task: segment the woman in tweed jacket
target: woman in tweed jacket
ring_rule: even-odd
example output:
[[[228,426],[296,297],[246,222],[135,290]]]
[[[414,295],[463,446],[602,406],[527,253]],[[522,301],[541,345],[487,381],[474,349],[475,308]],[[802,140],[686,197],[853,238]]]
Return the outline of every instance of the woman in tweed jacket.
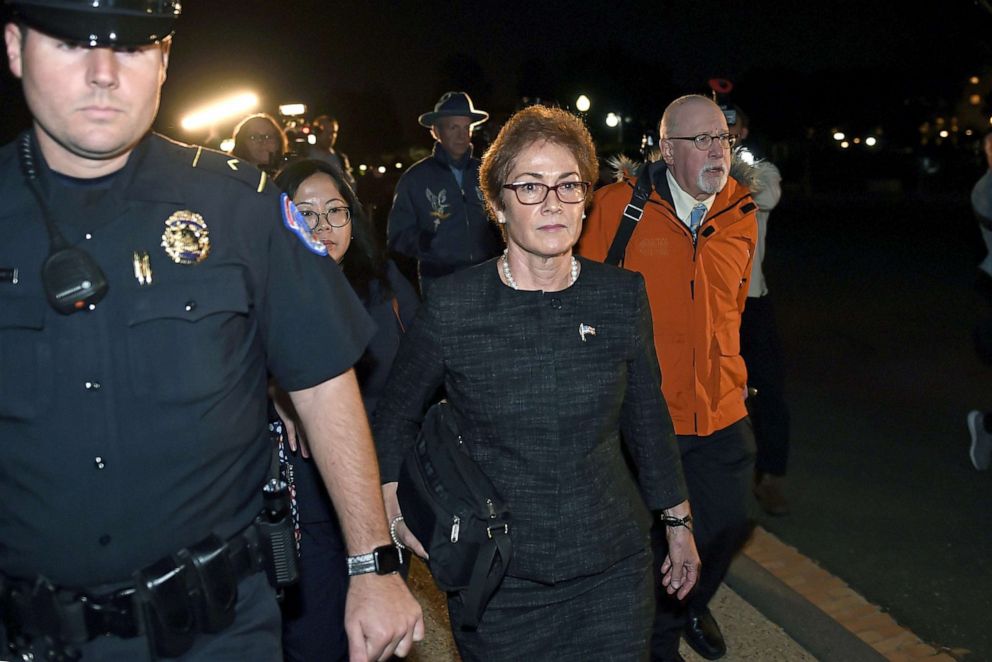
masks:
[[[637,274],[571,256],[598,168],[591,138],[581,121],[563,110],[534,105],[513,115],[484,157],[480,175],[488,206],[508,244],[503,256],[436,281],[402,343],[374,422],[388,511],[400,540],[423,556],[425,551],[404,526],[394,491],[402,457],[415,440],[425,409],[442,384],[468,449],[511,506],[514,553],[508,571],[475,630],[456,629],[453,635],[464,660],[576,659],[645,660],[653,612],[652,572],[663,572],[668,590],[684,597],[696,580],[699,562],[672,425],[660,392],[660,372],[654,349],[650,311],[642,278]],[[670,554],[662,568],[649,568],[649,510],[682,524],[669,527]],[[633,477],[620,448],[623,439],[638,477]],[[448,606],[456,623],[461,602],[451,595]]]

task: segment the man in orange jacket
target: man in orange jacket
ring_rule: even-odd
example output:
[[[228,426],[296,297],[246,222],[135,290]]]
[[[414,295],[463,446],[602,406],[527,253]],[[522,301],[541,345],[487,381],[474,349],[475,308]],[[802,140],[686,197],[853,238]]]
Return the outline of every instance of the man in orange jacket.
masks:
[[[661,587],[656,591],[658,607],[652,639],[652,661],[682,660],[678,653],[679,633],[706,659],[717,659],[727,652],[723,637],[707,606],[746,535],[746,506],[754,460],[754,437],[745,407],[746,369],[740,354],[740,325],[757,238],[756,208],[742,176],[731,177],[731,150],[734,140],[721,109],[706,97],[689,94],[670,103],[660,122],[660,162],[646,164],[635,179],[632,173],[598,191],[578,249],[583,256],[620,263],[626,268],[644,274],[654,322],[655,344],[663,375],[662,390],[674,423],[694,515],[693,526],[703,565],[700,582],[684,604],[677,604]],[[665,527],[680,523],[658,521],[652,534],[656,559],[665,559]]]

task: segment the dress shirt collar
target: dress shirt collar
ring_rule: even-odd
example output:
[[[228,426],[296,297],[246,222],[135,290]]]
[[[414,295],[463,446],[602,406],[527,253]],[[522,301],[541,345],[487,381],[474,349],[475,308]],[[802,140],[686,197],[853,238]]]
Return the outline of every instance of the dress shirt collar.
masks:
[[[680,187],[673,176],[670,169],[666,169],[666,174],[677,216],[688,228],[689,224],[689,219],[692,208],[698,204],[703,204],[707,210],[707,216],[715,198],[715,194],[701,201],[695,199]]]

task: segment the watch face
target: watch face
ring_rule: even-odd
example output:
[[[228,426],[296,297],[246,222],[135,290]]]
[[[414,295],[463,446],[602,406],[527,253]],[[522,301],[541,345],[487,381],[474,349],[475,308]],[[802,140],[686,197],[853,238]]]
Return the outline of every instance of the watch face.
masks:
[[[401,565],[399,549],[394,546],[385,546],[377,548],[373,551],[376,569],[376,573],[380,575],[388,574],[399,571]]]

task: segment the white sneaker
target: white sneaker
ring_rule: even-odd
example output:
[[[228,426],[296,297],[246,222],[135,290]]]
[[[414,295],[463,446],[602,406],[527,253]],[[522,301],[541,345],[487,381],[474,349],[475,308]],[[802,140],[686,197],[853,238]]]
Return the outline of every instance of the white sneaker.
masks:
[[[992,460],[992,435],[986,429],[984,423],[984,413],[974,410],[967,415],[967,424],[971,436],[970,459],[977,470],[987,470]]]

